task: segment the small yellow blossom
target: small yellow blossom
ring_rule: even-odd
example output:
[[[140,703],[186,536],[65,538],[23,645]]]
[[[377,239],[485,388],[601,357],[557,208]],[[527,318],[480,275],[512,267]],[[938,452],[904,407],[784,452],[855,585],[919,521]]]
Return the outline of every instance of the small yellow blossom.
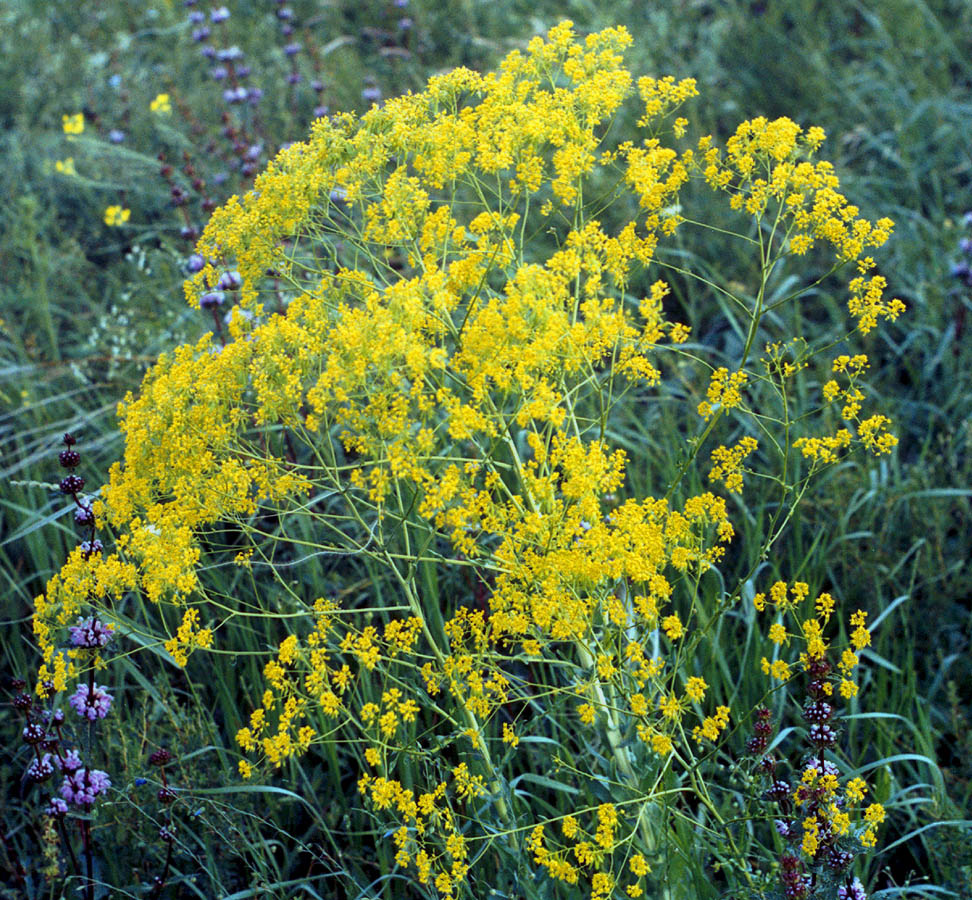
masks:
[[[64,134],[73,135],[77,135],[83,133],[85,125],[83,112],[71,115],[66,114],[62,116],[62,126]]]
[[[159,114],[167,114],[171,112],[171,105],[169,93],[160,93],[151,101],[150,108],[151,112]]]
[[[111,205],[106,208],[104,215],[104,221],[106,225],[113,227],[118,227],[128,222],[130,215],[130,210],[119,205]]]

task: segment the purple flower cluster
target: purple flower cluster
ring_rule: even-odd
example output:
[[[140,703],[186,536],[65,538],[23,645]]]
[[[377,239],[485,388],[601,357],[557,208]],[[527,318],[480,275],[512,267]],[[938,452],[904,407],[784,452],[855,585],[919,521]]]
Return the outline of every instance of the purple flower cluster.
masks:
[[[841,774],[839,766],[824,754],[838,743],[839,731],[835,724],[837,713],[833,705],[832,668],[825,656],[807,657],[805,668],[808,677],[802,713],[806,725],[805,740],[809,747],[792,777],[782,777],[783,761],[767,751],[775,728],[769,712],[764,706],[757,709],[752,734],[746,741],[746,752],[755,757],[754,768],[769,782],[762,792],[762,798],[774,805],[773,827],[788,846],[780,856],[779,875],[785,900],[807,900],[818,895],[818,878],[821,872],[844,873],[855,859],[840,831],[834,824],[834,814],[845,807],[845,799],[833,786]],[[848,874],[846,884],[838,894],[840,900],[867,900],[859,881],[850,882]],[[807,859],[800,843],[805,833],[803,823],[814,820],[816,841],[811,858]]]
[[[105,624],[100,620],[92,616],[87,618],[79,618],[77,624],[70,627],[70,639],[73,646],[85,649],[97,649],[104,648],[113,637],[113,631],[111,627]]]
[[[51,753],[44,753],[43,756],[35,758],[30,764],[26,771],[26,778],[34,782],[39,783],[44,781],[54,774],[55,766]]]
[[[95,682],[90,686],[83,683],[79,683],[75,692],[69,699],[69,703],[78,715],[91,721],[104,718],[107,714],[114,698]]]
[[[848,886],[839,886],[837,894],[839,900],[867,900],[867,896],[863,886],[859,879],[855,877],[852,883]]]
[[[79,806],[89,807],[93,805],[97,797],[107,792],[111,785],[109,777],[103,770],[90,770],[82,767],[66,774],[60,789],[61,796],[67,803]]]

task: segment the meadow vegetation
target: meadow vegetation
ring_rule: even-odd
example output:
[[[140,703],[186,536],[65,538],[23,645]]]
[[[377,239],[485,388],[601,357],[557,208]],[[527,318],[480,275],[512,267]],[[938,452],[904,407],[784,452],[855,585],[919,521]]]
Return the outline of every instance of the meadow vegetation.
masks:
[[[971,10],[946,0],[830,4],[816,0],[667,4],[444,2],[55,3],[40,17],[36,4],[12,1],[1,11],[0,360],[2,655],[0,893],[12,897],[903,898],[972,896],[971,578],[972,416],[967,321],[972,283]]]

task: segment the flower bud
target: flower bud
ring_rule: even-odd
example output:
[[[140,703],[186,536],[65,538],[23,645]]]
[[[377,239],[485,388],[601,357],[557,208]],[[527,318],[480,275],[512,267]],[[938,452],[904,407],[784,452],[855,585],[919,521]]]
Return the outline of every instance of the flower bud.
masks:
[[[161,767],[172,761],[173,757],[170,751],[164,748],[161,748],[150,754],[148,762],[152,765]]]
[[[84,479],[79,476],[73,474],[66,476],[61,481],[59,486],[61,492],[67,495],[71,495],[79,493],[84,488]]]

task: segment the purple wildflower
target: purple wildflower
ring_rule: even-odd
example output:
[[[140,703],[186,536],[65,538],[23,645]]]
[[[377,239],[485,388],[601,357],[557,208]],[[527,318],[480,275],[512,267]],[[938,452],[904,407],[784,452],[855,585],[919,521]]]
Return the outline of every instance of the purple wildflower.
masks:
[[[78,624],[70,627],[70,639],[73,646],[88,649],[97,649],[105,647],[114,635],[111,628],[92,616],[85,619],[78,618]]]
[[[69,703],[78,715],[91,721],[103,718],[108,714],[113,698],[101,687],[96,683],[89,688],[87,684],[79,683],[75,693],[69,699]]]
[[[226,62],[235,61],[243,58],[244,54],[238,45],[234,45],[227,48],[219,50],[217,53],[217,59],[222,62]]]
[[[25,744],[33,745],[41,743],[45,738],[45,732],[43,727],[35,723],[29,723],[24,728],[22,732],[22,738]]]
[[[84,479],[76,475],[72,474],[64,477],[61,481],[59,485],[61,492],[68,495],[80,493],[84,486]]]
[[[111,784],[109,777],[106,773],[100,770],[90,770],[81,768],[64,777],[60,790],[62,798],[69,803],[77,805],[91,807],[99,795],[106,793]]]
[[[844,886],[838,887],[838,900],[867,900],[867,896],[863,886],[859,879],[855,877],[850,887]]]
[[[84,766],[77,751],[72,749],[66,754],[64,758],[59,760],[60,767],[63,773],[70,774],[77,771]]]
[[[84,541],[79,545],[81,552],[82,558],[89,559],[92,555],[97,554],[102,552],[104,548],[102,543],[99,539],[95,539],[92,541]]]
[[[44,781],[54,774],[55,769],[50,752],[45,754],[40,758],[36,758],[31,762],[26,771],[26,777],[30,780],[38,783]]]
[[[89,526],[94,524],[94,514],[90,507],[86,506],[75,508],[74,515],[75,523],[80,526]]]

